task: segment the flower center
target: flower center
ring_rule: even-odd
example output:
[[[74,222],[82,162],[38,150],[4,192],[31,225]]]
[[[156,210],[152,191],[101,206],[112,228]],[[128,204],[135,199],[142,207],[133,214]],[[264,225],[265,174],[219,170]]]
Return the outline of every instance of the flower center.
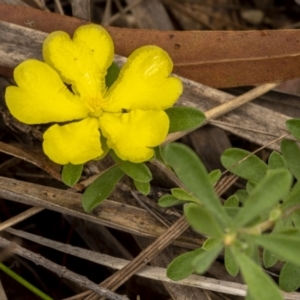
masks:
[[[103,108],[106,101],[105,100],[102,96],[97,96],[99,97],[87,97],[85,101],[86,105],[90,111],[89,115],[92,117],[99,117],[101,116],[103,112]]]

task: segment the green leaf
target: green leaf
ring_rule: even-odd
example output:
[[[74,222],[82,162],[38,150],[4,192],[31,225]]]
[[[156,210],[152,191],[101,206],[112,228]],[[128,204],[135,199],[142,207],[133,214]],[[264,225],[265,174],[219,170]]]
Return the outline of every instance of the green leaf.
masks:
[[[274,169],[278,168],[282,168],[287,167],[287,164],[283,156],[282,155],[275,151],[273,151],[270,155],[268,160],[268,164],[269,168]]]
[[[215,192],[208,176],[205,168],[203,164],[197,155],[188,147],[182,144],[178,143],[172,143],[167,145],[163,149],[163,156],[166,162],[175,172],[178,177],[187,189],[190,192],[206,206],[210,211],[214,213],[216,217],[220,219],[225,225],[229,218],[218,198]]]
[[[263,262],[265,267],[268,268],[272,267],[273,266],[277,263],[279,259],[277,255],[272,252],[268,251],[270,250],[264,249],[263,252]]]
[[[180,200],[171,195],[163,195],[158,201],[158,205],[162,207],[171,207],[180,204],[185,203],[185,201]]]
[[[186,217],[189,224],[197,231],[207,236],[212,237],[219,237],[223,235],[223,231],[219,224],[215,219],[213,215],[204,207],[197,204],[191,203],[189,203],[184,205],[184,213]]]
[[[257,300],[255,299],[254,299],[250,293],[249,289],[248,288],[246,296],[244,300]]]
[[[265,176],[261,181],[255,188],[244,202],[244,206],[240,209],[233,221],[235,228],[240,228],[267,211],[277,204],[280,199],[289,191],[290,186],[292,182],[292,177],[290,173],[287,169],[275,169],[273,170],[269,170]]]
[[[262,246],[272,252],[278,255],[285,260],[300,266],[299,254],[300,244],[300,236],[299,232],[289,234],[288,231],[284,233],[278,233],[266,234],[254,237],[256,243]]]
[[[167,277],[174,281],[177,281],[185,278],[192,274],[195,270],[195,268],[192,263],[195,258],[201,253],[204,251],[206,251],[201,248],[197,249],[189,252],[187,252],[177,257],[168,265],[167,270]]]
[[[287,140],[283,140],[281,143],[281,150],[282,154],[286,161],[288,167],[297,180],[300,180],[300,159],[299,161],[300,153],[300,149],[298,145],[295,141]]]
[[[238,207],[239,205],[239,200],[237,196],[235,195],[233,195],[226,199],[225,203],[224,201],[224,206],[227,207]]]
[[[139,192],[145,195],[148,195],[149,194],[151,189],[151,185],[147,182],[143,182],[135,181],[135,180],[133,181],[136,188]]]
[[[118,167],[120,166],[115,165],[104,172],[86,189],[83,195],[82,200],[83,207],[86,212],[90,212],[94,208],[107,198],[111,193],[114,190],[115,186],[123,176],[124,172]]]
[[[179,188],[174,188],[170,190],[172,191],[171,192],[174,197],[180,200],[189,201],[197,203],[201,203],[200,202],[198,199],[191,195],[192,194],[188,192],[183,189]]]
[[[257,183],[252,181],[248,181],[246,185],[246,190],[248,193],[249,195],[253,189],[257,186]]]
[[[107,88],[111,87],[111,85],[115,82],[118,77],[120,70],[119,66],[118,66],[114,61],[108,69],[107,72],[105,79],[106,84]]]
[[[83,169],[83,164],[78,165],[74,165],[70,163],[68,164],[63,166],[62,175],[62,181],[67,185],[72,187],[74,185],[78,182],[81,176]]]
[[[290,119],[286,121],[286,126],[288,130],[292,135],[298,139],[300,139],[300,119]]]
[[[243,189],[239,189],[239,191],[238,189],[234,195],[236,195],[238,197],[239,201],[239,202],[244,203],[245,201],[249,195],[247,191]]]
[[[268,166],[259,158],[255,155],[245,150],[236,148],[232,148],[225,150],[221,156],[221,162],[225,168],[234,174],[242,178],[256,182],[259,182],[264,176],[268,168]],[[246,156],[251,155],[248,157]]]
[[[220,243],[220,238],[211,237],[209,238],[208,238],[203,242],[202,249],[206,250],[210,250],[210,249],[215,247],[216,245]]]
[[[156,146],[158,147],[153,148],[155,154],[154,155],[155,158],[153,159],[155,159],[159,162],[164,164],[164,160],[162,154],[162,147],[160,146]]]
[[[238,251],[234,251],[233,254],[239,265],[243,277],[247,285],[252,298],[256,300],[284,300],[279,289],[278,289],[276,285],[273,281],[262,269],[262,268],[253,261],[246,255]]]
[[[169,133],[194,129],[200,126],[205,120],[206,119],[204,113],[197,109],[191,107],[181,106],[175,106],[165,110],[170,120]]]
[[[231,276],[235,277],[239,272],[239,266],[234,257],[234,256],[229,247],[225,247],[224,256],[225,267],[227,271]]]
[[[215,260],[217,258],[223,247],[222,243],[220,242],[213,245],[215,246],[211,248],[202,252],[194,259],[193,263],[192,263],[196,270],[196,271],[198,274],[202,274],[208,270],[211,265]]]
[[[292,221],[296,229],[297,228],[299,231],[300,229],[300,211],[298,210],[296,211],[294,211],[291,216]]]
[[[296,290],[300,287],[300,267],[297,265],[287,262],[283,267],[281,270],[279,278],[279,285],[281,289],[287,292],[292,292]]]
[[[293,187],[288,197],[287,197],[285,201],[281,206],[282,210],[285,210],[289,208],[300,204],[300,182],[298,181]]]
[[[274,265],[278,262],[279,258],[279,256],[268,250],[264,248],[263,251],[263,262],[265,267],[268,268],[272,267]],[[287,224],[285,224],[286,222],[282,220],[284,219],[280,219],[276,221],[276,222],[272,232],[269,234],[273,234],[277,232],[284,230]]]
[[[232,195],[224,202],[224,206],[226,209],[228,215],[232,218],[234,218],[239,210],[240,210],[239,205],[239,200],[237,196],[236,195]]]
[[[111,151],[111,155],[114,160],[123,172],[133,179],[133,180],[146,183],[151,181],[152,180],[152,176],[151,172],[147,166],[143,163],[133,163],[129,161],[124,161],[117,156],[113,151]]]
[[[208,175],[208,176],[210,180],[212,185],[213,185],[218,182],[222,175],[221,170],[219,169],[218,169],[211,171]]]

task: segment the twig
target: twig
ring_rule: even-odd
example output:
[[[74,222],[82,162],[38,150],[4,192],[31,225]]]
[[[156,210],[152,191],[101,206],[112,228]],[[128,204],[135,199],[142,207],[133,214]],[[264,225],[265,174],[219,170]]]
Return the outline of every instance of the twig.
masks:
[[[109,21],[111,16],[111,10],[112,0],[107,0],[106,3],[105,9],[102,17],[101,25],[105,26],[109,25]]]
[[[8,220],[1,223],[0,224],[0,231],[1,231],[24,220],[38,213],[43,210],[45,209],[41,207],[33,207],[9,219]]]
[[[271,90],[281,83],[268,83],[259,86],[251,90],[220,105],[216,107],[205,112],[206,119],[206,123],[211,119],[215,119],[249,102],[267,92]],[[180,131],[182,132],[177,132],[169,134],[164,142],[164,144],[174,141],[182,137],[191,132],[192,131]],[[200,124],[202,126],[205,124]]]
[[[12,252],[21,256],[35,263],[35,264],[40,265],[55,273],[59,276],[70,280],[78,284],[91,290],[100,295],[112,300],[128,300],[127,296],[121,296],[110,291],[103,287],[101,287],[91,281],[84,276],[79,275],[41,256],[37,254],[5,239],[0,236],[0,247],[11,247]]]
[[[224,281],[197,275],[192,275],[182,280],[174,282],[166,276],[166,271],[164,268],[156,267],[146,266],[136,273],[136,275],[152,279],[171,283],[181,285],[194,287],[238,296],[246,296],[246,285],[233,282]],[[58,242],[29,233],[19,230],[8,228],[6,231],[17,236],[37,243],[74,256],[102,265],[115,269],[120,269],[130,262],[127,260],[118,258],[81,248]],[[283,293],[285,299],[295,300],[299,298],[299,293]],[[69,298],[76,299],[77,296]]]
[[[54,0],[56,7],[58,11],[61,15],[64,15],[64,11],[62,5],[61,6],[60,0]]]
[[[134,197],[139,204],[141,206],[151,215],[161,223],[167,228],[171,227],[170,226],[170,224],[150,208],[140,199],[137,192],[133,191],[131,191],[132,196]]]
[[[236,163],[227,168],[222,174],[223,175],[229,172],[231,171],[229,170],[235,167],[239,164],[243,162],[253,155],[269,146],[270,145],[277,142],[290,135],[290,133],[286,133],[282,135],[271,141],[267,144],[260,147],[254,151],[250,153],[242,159]]]
[[[124,15],[129,11],[136,6],[141,3],[141,0],[136,0],[136,1],[127,6],[114,15],[108,20],[108,24],[110,24],[117,20],[119,18]]]
[[[90,0],[71,0],[72,10],[72,12],[73,16],[87,21],[91,21],[90,4]]]
[[[123,268],[101,283],[101,286],[113,291],[123,284],[139,270],[148,263],[148,262],[165,248],[175,239],[189,227],[189,225],[186,220],[184,215],[182,216],[170,227],[148,247],[145,249],[128,264]],[[98,296],[92,294],[91,297],[86,298],[86,300],[98,299]]]

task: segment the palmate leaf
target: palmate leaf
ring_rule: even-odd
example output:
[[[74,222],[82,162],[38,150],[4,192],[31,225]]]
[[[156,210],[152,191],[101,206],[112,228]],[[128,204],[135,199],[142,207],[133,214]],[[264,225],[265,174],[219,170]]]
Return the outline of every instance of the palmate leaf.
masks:
[[[119,180],[124,176],[124,172],[116,165],[108,169],[97,178],[85,191],[83,195],[82,200],[83,207],[86,212],[89,212],[103,201],[109,196],[114,189]]]
[[[243,207],[239,211],[235,217],[233,221],[233,227],[238,228],[248,224],[249,222],[258,217],[263,213],[270,209],[277,204],[280,199],[288,192],[292,182],[292,177],[290,173],[287,169],[276,169],[272,170],[269,170],[265,176],[257,186],[253,190],[245,201]]]
[[[256,300],[284,300],[279,289],[278,289],[276,285],[270,277],[263,271],[261,267],[257,264],[244,253],[241,252],[232,246],[231,248],[232,253],[236,260],[239,265],[241,272],[246,284],[248,285],[248,290],[251,296],[251,299]]]
[[[170,121],[169,132],[170,133],[181,131],[190,130],[194,129],[198,127],[205,121],[205,117],[204,113],[197,109],[191,107],[181,106],[176,106],[169,108],[164,112],[166,112],[168,116]]]
[[[70,163],[64,166],[63,165],[62,175],[62,179],[65,184],[71,187],[77,183],[81,176],[83,169],[83,164],[78,165],[74,165]]]
[[[162,150],[163,156],[166,164],[170,166],[184,185],[188,191],[192,193],[205,207],[215,214],[218,219],[225,224],[230,220],[219,200],[214,190],[209,178],[206,170],[203,164],[197,155],[188,147],[179,143],[172,143],[165,146]]]
[[[232,148],[225,150],[221,156],[221,161],[224,167],[234,174],[240,177],[250,181],[259,182],[264,176],[268,168],[268,166],[259,158],[255,155],[245,150],[236,148]]]

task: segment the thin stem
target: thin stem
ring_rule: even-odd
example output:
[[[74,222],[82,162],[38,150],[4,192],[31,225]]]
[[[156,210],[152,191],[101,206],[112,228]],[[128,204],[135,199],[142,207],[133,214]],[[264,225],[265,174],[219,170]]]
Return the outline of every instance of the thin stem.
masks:
[[[0,269],[5,273],[25,287],[33,293],[39,297],[44,300],[53,300],[53,299],[30,283],[22,277],[13,271],[9,268],[4,265],[4,264],[0,262]]]

